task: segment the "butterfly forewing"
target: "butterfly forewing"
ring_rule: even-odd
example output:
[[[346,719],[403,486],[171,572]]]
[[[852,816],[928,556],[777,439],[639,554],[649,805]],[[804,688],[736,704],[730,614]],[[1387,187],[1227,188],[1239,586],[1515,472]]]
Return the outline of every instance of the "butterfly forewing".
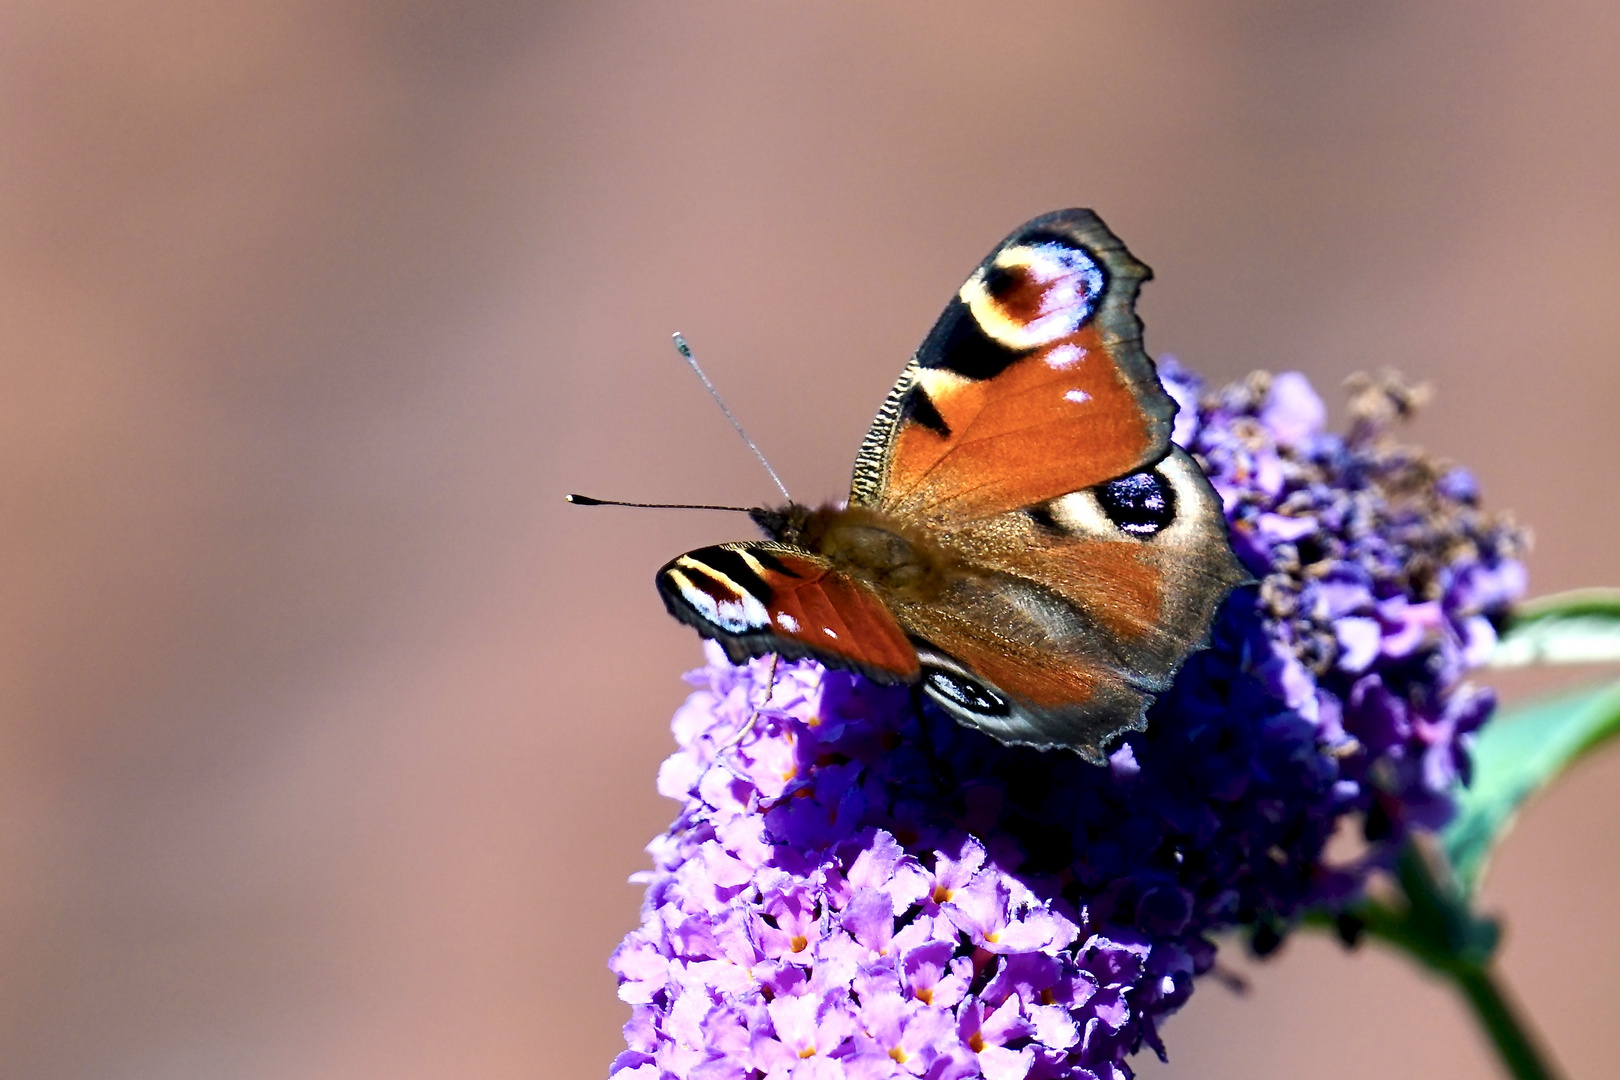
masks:
[[[770,543],[734,543],[703,548],[678,557],[659,571],[655,582],[671,614],[719,642],[733,660],[772,653],[790,657],[810,656],[834,666],[857,670],[881,681],[914,681],[918,675],[918,656],[893,614],[871,587],[834,568],[829,561],[800,548]]]
[[[1132,308],[1139,286],[1151,274],[1090,211],[1067,210],[1037,218],[1000,243],[963,285],[898,381],[868,435],[857,461],[851,502],[940,525],[982,517],[1039,502],[1125,474],[1155,462],[1166,453],[1175,404],[1162,388],[1141,346],[1141,328]]]

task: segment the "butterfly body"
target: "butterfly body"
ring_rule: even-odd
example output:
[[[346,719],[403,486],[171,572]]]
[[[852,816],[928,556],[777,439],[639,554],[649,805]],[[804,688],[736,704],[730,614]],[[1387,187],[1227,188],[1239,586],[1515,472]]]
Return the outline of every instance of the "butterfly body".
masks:
[[[1011,743],[1070,748],[1099,763],[1108,739],[1141,725],[1152,695],[1165,689],[1186,654],[1205,640],[1217,604],[1245,575],[1232,555],[1218,498],[1194,461],[1168,441],[1175,407],[1141,349],[1134,295],[1149,273],[1090,211],[1070,210],[1036,218],[997,246],[958,292],[894,387],[860,450],[848,503],[813,509],[796,504],[750,512],[769,540],[706,547],[674,559],[658,573],[657,585],[671,613],[720,643],[735,661],[758,655],[808,656],[888,682],[916,683],[959,720]]]
[[[907,525],[904,521],[864,507],[828,505],[804,515],[802,526],[790,505],[786,526],[779,531],[767,529],[767,535],[780,542],[800,546],[823,556],[839,570],[912,602],[932,602],[938,598],[948,573],[965,569],[943,545],[943,539]]]

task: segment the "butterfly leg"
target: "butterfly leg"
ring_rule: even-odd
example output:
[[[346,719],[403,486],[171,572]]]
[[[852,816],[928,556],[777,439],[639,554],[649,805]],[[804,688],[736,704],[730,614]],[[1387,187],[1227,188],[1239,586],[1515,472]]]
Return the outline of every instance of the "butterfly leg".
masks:
[[[716,748],[716,753],[722,752],[736,745],[749,733],[757,720],[760,712],[769,702],[774,692],[774,685],[779,663],[779,656],[772,654],[765,695],[759,704],[753,707],[746,722],[723,744]]]

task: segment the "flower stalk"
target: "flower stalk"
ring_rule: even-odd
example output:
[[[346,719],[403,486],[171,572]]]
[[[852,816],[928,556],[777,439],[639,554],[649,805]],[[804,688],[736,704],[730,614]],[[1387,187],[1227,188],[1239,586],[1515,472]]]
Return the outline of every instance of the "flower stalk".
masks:
[[[1559,1077],[1534,1030],[1499,978],[1493,960],[1501,935],[1498,921],[1472,911],[1467,898],[1447,870],[1435,868],[1438,860],[1409,841],[1394,868],[1400,896],[1389,900],[1364,899],[1333,921],[1346,944],[1354,944],[1362,932],[1403,953],[1452,984],[1460,992],[1495,1049],[1505,1071],[1516,1080],[1555,1080]],[[1309,921],[1321,926],[1329,920],[1315,917]]]

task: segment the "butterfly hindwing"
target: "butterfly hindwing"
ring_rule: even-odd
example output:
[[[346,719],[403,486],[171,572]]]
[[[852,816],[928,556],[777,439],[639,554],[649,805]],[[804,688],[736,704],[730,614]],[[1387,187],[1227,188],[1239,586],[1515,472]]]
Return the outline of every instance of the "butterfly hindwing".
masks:
[[[1070,623],[1085,629],[1076,641],[1086,655],[1100,660],[1144,690],[1163,691],[1186,653],[1202,640],[1220,602],[1233,587],[1249,579],[1229,548],[1221,501],[1194,460],[1177,446],[1156,466],[1028,508],[970,523],[944,537],[953,548],[972,552],[973,564],[1038,585],[1064,605]],[[1063,638],[1057,632],[1046,639],[1055,645]]]
[[[1151,696],[1166,689],[1187,652],[1203,644],[1218,606],[1231,589],[1249,578],[1230,551],[1220,500],[1190,455],[1175,447],[1157,466],[1038,505],[974,522],[942,538],[949,548],[966,553],[976,572],[953,581],[942,602],[924,605],[893,604],[900,622],[922,645],[924,689],[956,716],[1007,741],[1043,746],[1065,745],[1098,762],[1110,737],[1140,727]],[[975,708],[971,700],[955,700],[957,689],[978,685],[991,707]]]
[[[1036,218],[1004,240],[976,269],[944,312],[886,400],[858,455],[850,502],[937,524],[969,520],[1037,503],[1143,468],[1165,455],[1175,408],[1143,350],[1134,303],[1140,284],[1151,274],[1090,210],[1065,210]]]
[[[1006,742],[1045,748],[1066,747],[1097,763],[1107,738],[1140,725],[1150,692],[1134,685],[1109,660],[1084,648],[1088,633],[1059,598],[1033,582],[1009,575],[984,573],[954,579],[938,603],[923,605],[897,604],[897,612],[906,628],[920,639],[921,682],[925,692],[959,720]]]
[[[810,656],[833,666],[856,670],[882,682],[914,681],[918,674],[918,655],[888,607],[871,587],[840,571],[826,559],[801,548],[775,543],[732,543],[698,549],[674,559],[657,573],[656,584],[671,614],[719,642],[733,661],[773,653],[789,658]]]

